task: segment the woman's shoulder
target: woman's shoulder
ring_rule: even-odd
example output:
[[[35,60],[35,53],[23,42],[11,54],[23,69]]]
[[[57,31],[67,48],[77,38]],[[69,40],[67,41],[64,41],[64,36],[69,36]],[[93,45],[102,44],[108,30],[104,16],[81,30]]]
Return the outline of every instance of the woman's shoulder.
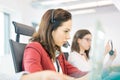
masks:
[[[78,52],[74,51],[69,54],[69,58],[71,59],[75,58],[73,59],[82,59],[82,57]]]
[[[40,46],[42,45],[38,42],[31,42],[26,45],[28,46]]]
[[[72,51],[72,53],[71,51],[69,55],[79,55],[79,53],[75,51]]]
[[[43,48],[41,44],[38,42],[31,42],[27,44],[26,48],[30,48],[41,49]]]

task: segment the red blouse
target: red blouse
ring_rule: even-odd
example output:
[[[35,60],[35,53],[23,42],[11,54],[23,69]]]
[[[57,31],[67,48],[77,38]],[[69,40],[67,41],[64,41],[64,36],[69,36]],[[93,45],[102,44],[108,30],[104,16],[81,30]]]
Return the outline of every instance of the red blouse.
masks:
[[[25,49],[23,59],[23,70],[33,73],[34,72],[45,70],[51,70],[56,71],[56,70],[52,61],[47,53],[40,43],[36,42],[32,42],[28,44]],[[69,63],[67,62],[65,58],[63,53],[61,53],[58,57],[59,62],[62,69],[62,71],[63,73],[73,77],[80,77],[86,74],[88,73],[86,72],[82,72],[75,67],[74,67]]]

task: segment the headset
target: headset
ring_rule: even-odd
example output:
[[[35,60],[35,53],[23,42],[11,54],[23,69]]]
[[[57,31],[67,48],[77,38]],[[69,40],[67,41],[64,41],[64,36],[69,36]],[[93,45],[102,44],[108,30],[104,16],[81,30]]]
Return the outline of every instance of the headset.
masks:
[[[57,24],[58,24],[54,17],[55,13],[55,9],[52,9],[51,12],[50,22],[52,25],[52,30],[56,28]]]
[[[51,23],[54,23],[55,22],[54,15],[54,11],[56,10],[52,9],[51,16]]]
[[[109,55],[111,55],[111,57],[114,53],[113,48],[113,44],[111,39],[110,41],[109,41],[111,46],[111,50],[109,51]]]

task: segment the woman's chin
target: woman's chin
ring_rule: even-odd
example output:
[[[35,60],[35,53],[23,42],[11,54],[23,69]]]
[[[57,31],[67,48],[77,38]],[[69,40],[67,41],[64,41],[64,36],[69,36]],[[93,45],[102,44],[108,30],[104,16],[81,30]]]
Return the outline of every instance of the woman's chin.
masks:
[[[89,48],[86,48],[86,50],[89,50]]]

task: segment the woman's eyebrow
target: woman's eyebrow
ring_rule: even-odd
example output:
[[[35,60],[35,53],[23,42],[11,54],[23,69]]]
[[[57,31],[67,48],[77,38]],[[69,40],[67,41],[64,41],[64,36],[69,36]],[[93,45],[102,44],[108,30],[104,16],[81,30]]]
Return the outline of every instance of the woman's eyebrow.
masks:
[[[70,30],[72,29],[66,28],[64,29],[68,30]]]

